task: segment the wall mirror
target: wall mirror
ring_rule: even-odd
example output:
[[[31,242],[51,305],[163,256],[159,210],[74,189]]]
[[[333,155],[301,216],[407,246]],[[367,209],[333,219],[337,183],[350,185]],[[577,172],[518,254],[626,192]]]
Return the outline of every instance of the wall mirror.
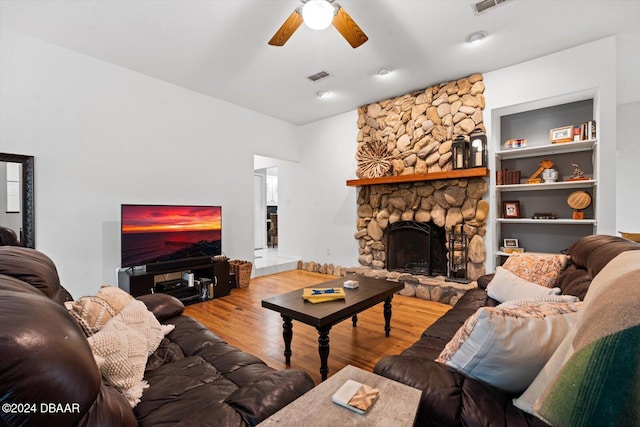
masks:
[[[34,156],[0,153],[0,176],[2,183],[0,187],[1,203],[0,214],[0,226],[11,228],[18,236],[23,246],[35,249],[35,225],[34,202]]]

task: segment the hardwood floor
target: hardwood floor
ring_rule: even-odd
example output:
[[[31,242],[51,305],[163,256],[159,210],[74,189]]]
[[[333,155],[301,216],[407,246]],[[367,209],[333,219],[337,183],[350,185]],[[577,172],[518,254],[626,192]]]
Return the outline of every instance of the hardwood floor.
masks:
[[[231,345],[257,356],[270,366],[279,369],[285,368],[281,318],[279,313],[261,307],[262,299],[305,287],[312,286],[335,277],[299,270],[294,270],[252,279],[249,287],[233,290],[229,296],[189,306],[185,309],[185,314],[198,320]],[[349,364],[372,372],[376,362],[383,356],[397,354],[417,340],[425,329],[448,310],[451,306],[410,297],[395,295],[392,303],[391,336],[385,337],[382,303],[358,314],[358,327],[353,328],[349,319],[332,327],[330,334],[329,377]],[[294,321],[292,347],[291,368],[300,369],[309,373],[316,383],[320,382],[318,346],[318,333],[313,327]]]

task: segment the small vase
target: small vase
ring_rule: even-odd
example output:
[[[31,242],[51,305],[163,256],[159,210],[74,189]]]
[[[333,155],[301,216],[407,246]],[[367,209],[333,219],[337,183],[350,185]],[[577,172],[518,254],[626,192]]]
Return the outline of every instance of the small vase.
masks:
[[[558,178],[558,174],[557,170],[553,169],[545,169],[542,174],[542,177],[545,183],[550,183],[555,182]]]

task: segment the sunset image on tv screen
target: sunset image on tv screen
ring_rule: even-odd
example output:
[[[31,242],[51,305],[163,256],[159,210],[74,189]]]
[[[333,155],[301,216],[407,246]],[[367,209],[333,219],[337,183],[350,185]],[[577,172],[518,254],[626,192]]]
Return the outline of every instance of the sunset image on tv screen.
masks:
[[[122,249],[122,266],[125,267],[199,256],[212,256],[221,254],[221,227],[222,219],[220,206],[179,206],[157,205],[122,205],[121,243]]]

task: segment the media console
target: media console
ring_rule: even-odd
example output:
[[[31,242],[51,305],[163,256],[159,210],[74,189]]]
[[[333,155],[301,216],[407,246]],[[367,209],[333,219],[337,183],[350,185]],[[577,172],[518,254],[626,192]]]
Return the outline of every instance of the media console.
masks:
[[[213,298],[217,298],[229,295],[230,291],[230,272],[228,261],[215,261],[207,256],[190,261],[186,260],[177,263],[155,264],[143,271],[139,271],[135,269],[123,269],[118,272],[118,287],[135,297],[157,292],[170,294],[181,300],[185,304],[190,304]],[[182,278],[184,273],[193,273],[196,282],[191,287],[187,281]],[[202,289],[205,285],[207,290],[203,295]],[[208,289],[214,290],[212,295]]]

